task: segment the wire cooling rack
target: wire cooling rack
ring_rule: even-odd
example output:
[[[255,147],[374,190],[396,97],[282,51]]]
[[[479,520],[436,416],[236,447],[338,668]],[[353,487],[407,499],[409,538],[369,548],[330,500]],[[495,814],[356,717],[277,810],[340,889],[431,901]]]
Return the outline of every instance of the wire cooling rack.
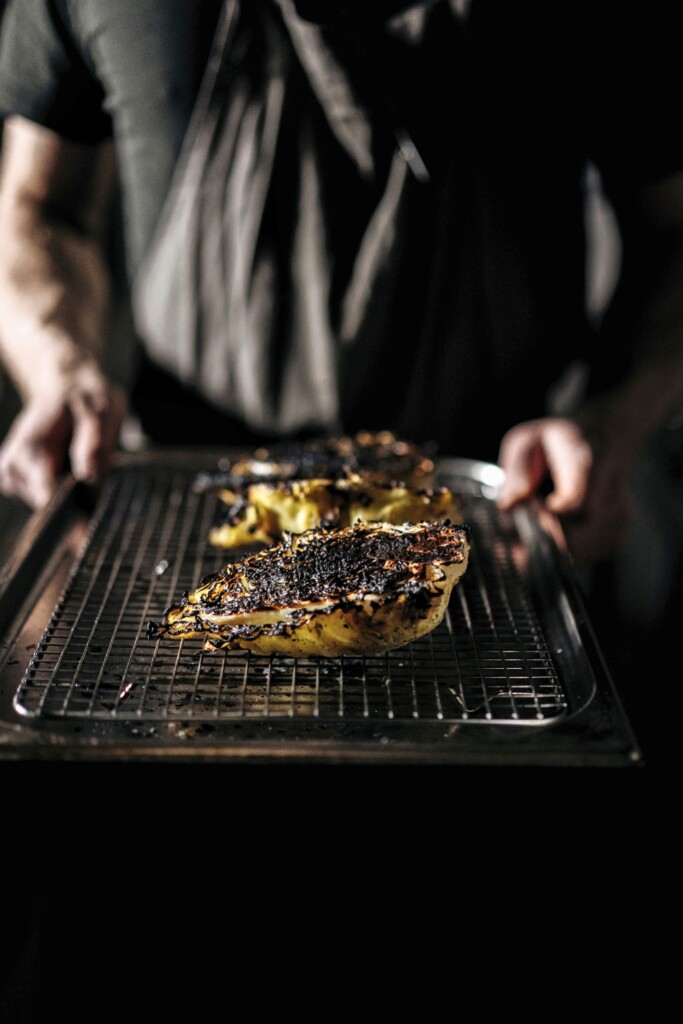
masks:
[[[278,655],[265,657],[242,651],[202,652],[200,641],[149,640],[146,635],[147,622],[159,619],[167,606],[238,554],[212,548],[207,537],[219,511],[216,490],[193,488],[196,466],[152,461],[123,466],[114,472],[101,496],[84,544],[48,625],[25,670],[13,702],[16,711],[26,718],[136,722],[242,722],[299,720],[318,724],[383,722],[525,725],[550,725],[567,714],[567,694],[538,611],[512,551],[519,541],[502,522],[492,499],[494,488],[467,470],[468,462],[457,460],[439,476],[461,496],[463,519],[471,529],[472,545],[468,570],[455,588],[444,620],[430,635],[381,656],[294,659]]]

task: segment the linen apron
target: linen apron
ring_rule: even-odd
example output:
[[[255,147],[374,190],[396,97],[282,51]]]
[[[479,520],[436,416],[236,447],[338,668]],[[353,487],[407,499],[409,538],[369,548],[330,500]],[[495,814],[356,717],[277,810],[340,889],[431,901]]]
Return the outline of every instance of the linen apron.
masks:
[[[150,247],[133,284],[133,308],[138,332],[152,359],[221,409],[257,430],[283,435],[305,429],[341,431],[344,392],[379,354],[372,352],[374,332],[366,329],[359,361],[342,358],[344,348],[355,344],[361,325],[380,316],[389,291],[382,288],[383,276],[390,275],[397,238],[397,213],[406,183],[407,163],[394,144],[378,169],[372,121],[318,27],[299,19],[283,1],[224,0],[205,74],[166,202]],[[328,171],[318,141],[321,111],[331,140],[340,152],[347,181],[371,182],[373,199],[348,248],[349,264],[333,315],[335,252],[331,221],[344,221],[343,195],[332,201],[322,184]]]

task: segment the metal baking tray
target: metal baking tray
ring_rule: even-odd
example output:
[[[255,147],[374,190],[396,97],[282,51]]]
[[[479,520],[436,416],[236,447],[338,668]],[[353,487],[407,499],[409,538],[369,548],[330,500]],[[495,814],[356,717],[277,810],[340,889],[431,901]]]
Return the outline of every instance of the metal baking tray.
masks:
[[[227,453],[173,449],[121,455],[101,492],[88,504],[79,488],[68,482],[47,510],[32,518],[0,591],[0,758],[45,760],[377,763],[558,766],[642,766],[642,754],[593,631],[556,521],[531,502],[506,515],[497,510],[494,499],[503,477],[500,467],[467,459],[445,458],[437,462],[438,479],[459,493],[473,542],[468,570],[455,589],[444,622],[426,637],[382,656],[296,659],[237,651],[202,652],[200,641],[156,641],[146,638],[147,622],[160,617],[168,604],[240,553],[230,554],[208,545],[208,532],[217,515],[216,489],[193,487],[198,474],[215,471]]]

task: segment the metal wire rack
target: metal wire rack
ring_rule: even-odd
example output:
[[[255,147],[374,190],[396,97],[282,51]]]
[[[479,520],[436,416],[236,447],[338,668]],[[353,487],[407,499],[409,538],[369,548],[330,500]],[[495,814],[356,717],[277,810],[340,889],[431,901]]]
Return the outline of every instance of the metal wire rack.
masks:
[[[547,725],[564,718],[568,698],[536,608],[513,557],[511,536],[503,527],[486,484],[468,474],[442,475],[442,480],[459,493],[473,540],[469,568],[455,589],[443,623],[426,637],[381,656],[296,659],[279,656],[263,657],[240,651],[202,652],[200,641],[147,640],[146,624],[207,575],[221,568],[230,556],[208,544],[208,534],[217,514],[218,497],[213,490],[195,491],[191,467],[160,464],[128,467],[112,474],[58,604],[22,678],[14,699],[14,710],[26,718],[135,722],[245,722],[298,720],[316,722],[438,722],[448,724]]]

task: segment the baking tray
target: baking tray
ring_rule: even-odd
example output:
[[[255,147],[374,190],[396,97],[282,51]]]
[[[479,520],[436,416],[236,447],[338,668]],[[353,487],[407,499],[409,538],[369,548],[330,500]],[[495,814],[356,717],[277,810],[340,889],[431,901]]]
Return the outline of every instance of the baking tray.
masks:
[[[446,457],[437,462],[438,480],[458,492],[473,540],[469,568],[454,591],[444,622],[428,636],[382,656],[296,659],[237,651],[202,652],[200,641],[149,640],[147,622],[160,618],[166,606],[235,556],[209,546],[208,532],[218,512],[217,490],[193,486],[199,474],[216,472],[229,452],[173,449],[122,455],[95,499],[68,481],[47,510],[31,519],[0,589],[0,758],[39,760],[297,762],[642,767],[642,754],[593,631],[556,521],[532,501],[505,515],[494,504],[503,473],[497,465]]]

